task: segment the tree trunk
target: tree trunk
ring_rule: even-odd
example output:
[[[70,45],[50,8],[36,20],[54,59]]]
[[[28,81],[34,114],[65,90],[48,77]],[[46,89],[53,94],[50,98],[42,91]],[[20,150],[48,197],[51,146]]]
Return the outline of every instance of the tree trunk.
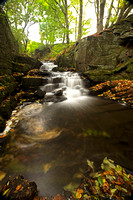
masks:
[[[78,41],[81,39],[82,35],[82,25],[83,11],[83,0],[80,0],[80,6],[79,19],[78,32]]]
[[[103,23],[104,11],[106,0],[101,0],[100,3],[100,19],[99,28],[99,32],[102,31],[103,31]]]
[[[99,32],[99,28],[100,18],[100,14],[99,9],[100,11],[99,6],[99,0],[96,0],[95,10],[97,19],[97,32]]]
[[[66,37],[65,33],[63,33],[63,37],[62,44],[66,43],[65,42],[65,37]]]
[[[124,18],[123,17],[123,16],[126,10],[129,6],[129,4],[125,4],[121,9],[117,20],[116,23],[117,23]]]
[[[113,6],[114,0],[112,0],[110,6],[108,13],[108,17],[107,17],[105,25],[105,29],[109,27],[110,17],[111,17],[111,13]]]
[[[69,43],[69,28],[68,15],[68,7],[67,0],[65,0],[65,16],[66,30],[67,30],[66,33],[66,39],[68,45]]]
[[[103,24],[104,12],[106,0],[95,0],[95,10],[97,18],[97,32],[99,32],[103,30]]]
[[[77,18],[76,16],[75,23],[75,42],[77,39]]]

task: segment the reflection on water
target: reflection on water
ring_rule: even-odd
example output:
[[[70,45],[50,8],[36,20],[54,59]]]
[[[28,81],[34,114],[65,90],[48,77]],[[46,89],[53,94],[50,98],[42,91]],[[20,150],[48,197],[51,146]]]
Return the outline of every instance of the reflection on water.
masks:
[[[50,105],[40,104],[32,104],[24,107],[18,114],[19,121],[12,136],[11,141],[4,160],[1,164],[1,170],[10,175],[14,175],[23,174],[25,178],[36,181],[40,195],[54,195],[62,192],[63,188],[70,190],[70,188],[75,187],[79,184],[82,176],[82,173],[86,171],[87,167],[86,161],[87,159],[95,161],[98,167],[104,157],[106,156],[115,160],[119,164],[133,170],[133,162],[130,157],[133,156],[132,138],[133,126],[132,127],[133,119],[133,110],[112,102],[93,97],[81,96],[66,101]]]

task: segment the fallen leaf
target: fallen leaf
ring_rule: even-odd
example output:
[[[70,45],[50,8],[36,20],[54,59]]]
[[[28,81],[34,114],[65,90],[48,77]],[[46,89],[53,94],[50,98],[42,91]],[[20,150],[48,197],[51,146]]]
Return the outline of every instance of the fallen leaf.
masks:
[[[0,181],[3,180],[3,179],[6,175],[7,174],[1,171],[0,172]]]
[[[43,166],[45,175],[48,171],[49,171],[52,166],[52,164],[50,163],[45,164]]]
[[[21,189],[22,185],[18,185],[16,188],[17,191]]]

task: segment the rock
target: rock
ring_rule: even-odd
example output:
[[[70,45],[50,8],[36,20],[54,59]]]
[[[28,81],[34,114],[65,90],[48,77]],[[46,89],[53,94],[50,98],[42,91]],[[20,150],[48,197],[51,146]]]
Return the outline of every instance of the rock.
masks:
[[[56,64],[60,67],[58,69],[61,67],[65,67],[69,68],[73,67],[74,59],[74,53],[75,45],[71,46],[65,51],[65,53],[60,56],[57,56],[55,64]]]
[[[63,91],[67,89],[67,86],[63,86],[62,89]]]
[[[49,46],[45,45],[47,46],[42,46],[44,47],[40,49],[36,49],[34,55],[35,57],[39,59],[40,58],[47,56],[51,51],[51,47],[48,45]]]
[[[43,85],[43,78],[39,77],[32,77],[26,76],[22,78],[22,87],[25,89],[32,87],[37,88],[42,85]]]
[[[55,67],[51,70],[54,72],[65,72],[67,69],[68,68],[60,67]],[[57,60],[57,62],[58,62],[58,61]]]
[[[47,92],[44,98],[44,101],[47,102],[54,102],[54,93],[50,92]]]
[[[14,97],[10,96],[8,98],[1,102],[0,107],[0,116],[1,116],[5,119],[9,119],[11,115],[12,111],[16,106],[17,105],[17,101]]]
[[[40,76],[50,76],[52,74],[47,70],[42,70],[44,71],[40,70],[39,70],[37,75]]]
[[[34,69],[39,69],[41,67],[42,63],[42,62],[34,58],[30,57],[26,55],[22,56],[23,55],[14,55],[13,61],[16,63],[27,64],[33,67],[31,68]]]
[[[38,97],[43,98],[45,96],[46,92],[46,91],[41,88],[39,88],[36,93],[36,94]]]
[[[27,180],[26,180],[21,176],[20,175],[15,178],[9,178],[9,179],[3,187],[3,189],[1,191],[1,195],[0,199],[17,200],[33,200],[33,199],[37,194],[37,186],[35,182],[31,182]]]
[[[0,133],[3,132],[6,126],[6,120],[4,119],[0,116]]]
[[[28,64],[17,63],[14,62],[12,63],[13,67],[13,72],[17,72],[26,74],[27,72],[33,68],[32,65]]]
[[[71,61],[72,66],[76,66],[76,70],[79,72],[83,72],[86,73],[85,75],[90,82],[91,85],[94,84],[109,80],[119,79],[123,79],[127,78],[132,79],[132,73],[123,73],[123,71],[119,71],[120,76],[116,76],[116,74],[114,74],[115,69],[119,67],[127,62],[132,58],[133,58],[133,30],[132,26],[133,20],[133,14],[130,15],[130,16],[116,24],[113,25],[112,28],[108,29],[105,30],[100,33],[96,33],[92,35],[86,37],[82,39],[66,52],[62,53],[61,55],[57,57],[56,62],[59,66],[65,69],[65,67],[69,67],[69,63],[70,59]],[[126,68],[123,69],[126,70]]]
[[[62,79],[61,77],[53,77],[53,83],[61,83]]]
[[[74,88],[75,89],[80,89],[82,87],[80,85],[76,85]]]
[[[1,6],[0,9],[0,41],[0,75],[11,74],[12,72],[12,65],[10,61],[13,59],[14,54],[18,54],[19,50],[19,47],[13,35],[9,26],[7,17],[2,8]]]
[[[40,70],[43,70],[41,71],[46,70],[47,66],[48,65],[44,64],[42,66],[41,64]]]
[[[58,88],[54,90],[54,94],[57,96],[62,96],[63,94],[63,90],[60,88]]]

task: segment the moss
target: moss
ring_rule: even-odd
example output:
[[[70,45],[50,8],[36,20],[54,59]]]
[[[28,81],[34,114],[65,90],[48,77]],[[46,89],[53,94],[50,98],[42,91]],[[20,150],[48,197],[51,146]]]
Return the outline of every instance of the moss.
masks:
[[[33,68],[32,66],[28,64],[24,64],[20,63],[12,62],[13,68],[13,72],[25,73],[24,74],[26,73]]]

